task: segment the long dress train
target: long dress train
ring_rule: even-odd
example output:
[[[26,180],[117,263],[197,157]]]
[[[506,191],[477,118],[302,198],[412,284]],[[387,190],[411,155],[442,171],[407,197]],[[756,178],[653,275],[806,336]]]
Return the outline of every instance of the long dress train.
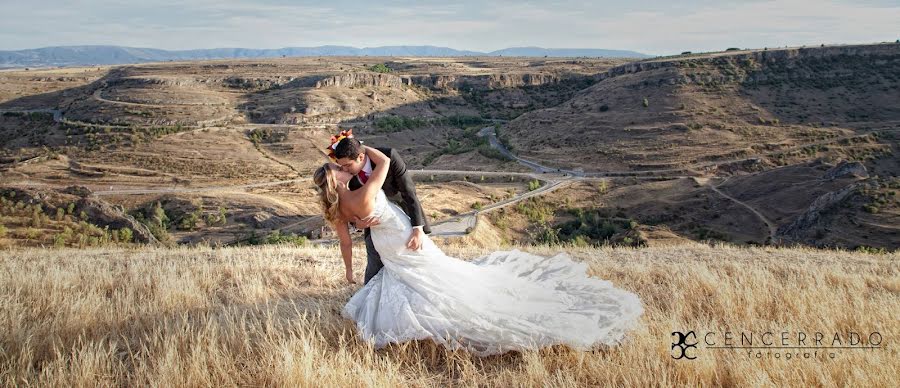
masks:
[[[464,348],[480,357],[515,350],[537,349],[548,345],[565,344],[577,349],[588,350],[600,344],[615,345],[622,341],[626,332],[635,325],[643,310],[641,301],[634,293],[614,287],[609,281],[588,277],[587,264],[573,261],[567,254],[561,254],[548,258],[516,250],[500,251],[470,262],[447,256],[426,236],[421,250],[413,251],[405,247],[411,228],[409,217],[381,191],[377,195],[373,213],[381,222],[370,230],[373,242],[385,267],[352,296],[342,311],[343,316],[355,321],[361,337],[380,348],[390,343],[429,338],[451,349]]]

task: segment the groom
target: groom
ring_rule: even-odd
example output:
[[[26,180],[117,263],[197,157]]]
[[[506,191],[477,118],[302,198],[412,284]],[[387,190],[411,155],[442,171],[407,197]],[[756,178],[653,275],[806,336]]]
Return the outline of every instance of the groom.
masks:
[[[390,148],[375,147],[390,158],[390,164],[386,179],[382,186],[387,197],[400,205],[409,217],[413,228],[412,233],[407,243],[407,249],[420,250],[425,234],[431,233],[430,228],[416,194],[414,185],[404,161],[396,151]],[[349,189],[356,190],[364,184],[375,167],[374,163],[365,155],[361,143],[351,136],[343,138],[333,146],[335,160],[342,170],[355,176],[349,183]],[[365,219],[355,221],[357,228],[364,228],[364,236],[366,244],[367,260],[364,283],[368,282],[384,266],[373,244],[369,227],[377,225],[378,221]]]

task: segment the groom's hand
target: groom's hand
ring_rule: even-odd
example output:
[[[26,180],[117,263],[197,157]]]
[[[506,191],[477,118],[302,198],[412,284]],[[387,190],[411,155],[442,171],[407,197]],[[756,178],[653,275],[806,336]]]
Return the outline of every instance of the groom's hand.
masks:
[[[358,229],[362,229],[369,228],[376,225],[380,223],[378,217],[368,217],[363,219],[357,218],[359,217],[354,217],[353,222]]]
[[[407,248],[413,250],[418,250],[421,248],[424,237],[424,231],[420,228],[413,228],[410,238],[407,244]]]

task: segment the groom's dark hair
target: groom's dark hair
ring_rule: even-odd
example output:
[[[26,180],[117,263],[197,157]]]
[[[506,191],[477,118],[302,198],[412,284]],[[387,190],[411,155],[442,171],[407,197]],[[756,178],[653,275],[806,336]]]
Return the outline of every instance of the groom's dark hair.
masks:
[[[355,159],[362,151],[362,145],[357,139],[353,138],[344,138],[337,144],[334,150],[336,160],[344,158]]]

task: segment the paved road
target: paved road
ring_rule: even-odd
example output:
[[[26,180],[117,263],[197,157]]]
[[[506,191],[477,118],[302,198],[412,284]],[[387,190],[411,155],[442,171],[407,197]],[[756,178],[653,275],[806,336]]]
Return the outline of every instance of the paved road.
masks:
[[[509,206],[510,206],[529,198],[545,194],[556,190],[565,186],[574,181],[573,179],[568,179],[564,180],[551,181],[537,189],[524,193],[509,199],[485,206],[481,209],[462,214],[443,221],[432,226],[432,235],[439,236],[457,236],[466,235],[476,225],[478,215]]]

